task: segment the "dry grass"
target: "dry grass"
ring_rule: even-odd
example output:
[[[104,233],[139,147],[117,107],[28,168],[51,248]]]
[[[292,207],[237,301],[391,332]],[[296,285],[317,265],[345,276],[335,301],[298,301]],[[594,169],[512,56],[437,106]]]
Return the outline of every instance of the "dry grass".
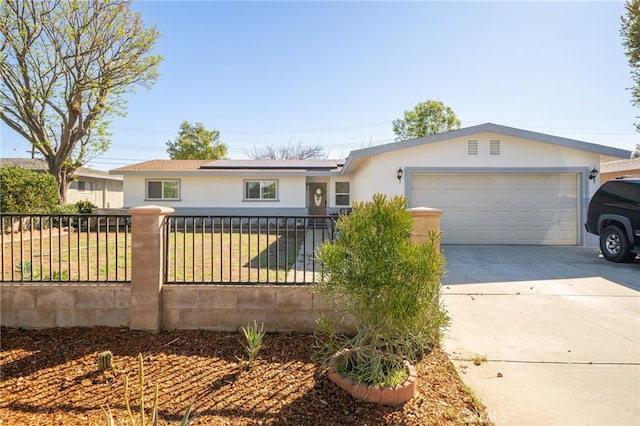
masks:
[[[54,229],[39,231],[25,231],[11,235],[3,235],[2,253],[3,281],[129,281],[131,277],[131,233],[110,231],[94,232],[61,231]],[[304,239],[304,231],[290,231],[277,234],[236,232],[171,232],[168,243],[168,279],[177,282],[267,282],[284,281],[287,273],[295,261],[298,250]]]

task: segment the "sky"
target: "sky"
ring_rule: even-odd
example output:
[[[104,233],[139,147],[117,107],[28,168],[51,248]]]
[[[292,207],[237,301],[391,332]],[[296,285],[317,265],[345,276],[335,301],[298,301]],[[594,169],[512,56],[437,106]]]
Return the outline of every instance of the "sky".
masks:
[[[253,148],[292,144],[322,145],[330,158],[343,159],[353,150],[395,141],[391,123],[420,102],[437,100],[452,108],[465,127],[489,122],[634,151],[638,138],[634,125],[640,112],[630,102],[631,77],[620,34],[620,18],[624,13],[623,1],[589,2],[452,1],[380,2],[301,2],[141,1],[133,3],[146,25],[155,24],[161,34],[153,51],[165,58],[159,68],[160,77],[151,90],[141,88],[127,97],[127,116],[114,119],[110,128],[113,135],[109,150],[89,162],[88,166],[102,171],[153,159],[168,159],[166,143],[177,138],[181,122],[202,123],[207,129],[220,131],[220,140],[229,146],[229,159],[245,159]],[[1,157],[29,157],[30,144],[2,123],[0,127]]]

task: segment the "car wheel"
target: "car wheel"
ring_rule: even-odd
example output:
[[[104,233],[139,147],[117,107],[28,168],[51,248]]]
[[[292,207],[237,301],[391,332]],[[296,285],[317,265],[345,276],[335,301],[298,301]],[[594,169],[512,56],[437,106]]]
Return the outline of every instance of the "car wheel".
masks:
[[[631,246],[623,230],[619,226],[611,225],[605,228],[600,234],[600,245],[601,251],[606,260],[618,263],[624,263],[632,261],[636,255],[631,250]]]

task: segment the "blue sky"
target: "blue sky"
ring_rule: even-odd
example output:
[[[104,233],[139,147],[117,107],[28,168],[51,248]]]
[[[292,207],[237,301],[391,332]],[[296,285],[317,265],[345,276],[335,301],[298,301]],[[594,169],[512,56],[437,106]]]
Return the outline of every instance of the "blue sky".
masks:
[[[230,159],[244,159],[253,147],[294,143],[323,145],[331,158],[344,158],[351,150],[394,141],[391,122],[417,103],[429,99],[440,100],[453,109],[465,127],[490,122],[632,150],[639,139],[633,128],[639,111],[630,104],[629,88],[632,83],[619,31],[624,2],[225,2],[141,1],[134,4],[146,24],[155,23],[162,34],[155,51],[163,56],[158,83],[149,91],[142,88],[129,97],[127,117],[115,119],[112,125],[113,141],[109,150],[88,164],[102,171],[150,159],[168,158],[165,144],[177,136],[181,121],[198,122],[221,132],[221,140],[229,146]],[[2,157],[25,157],[30,145],[2,124]]]

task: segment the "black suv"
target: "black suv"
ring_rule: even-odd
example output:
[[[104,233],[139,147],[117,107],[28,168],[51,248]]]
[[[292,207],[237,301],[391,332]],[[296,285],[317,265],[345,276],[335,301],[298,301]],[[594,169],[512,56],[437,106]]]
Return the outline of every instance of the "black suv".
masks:
[[[600,246],[603,256],[608,260],[614,262],[629,262],[635,259],[636,254],[640,253],[640,178],[629,178],[625,179],[618,179],[606,182],[599,188],[590,201],[588,209],[586,226],[587,231],[600,237]]]

